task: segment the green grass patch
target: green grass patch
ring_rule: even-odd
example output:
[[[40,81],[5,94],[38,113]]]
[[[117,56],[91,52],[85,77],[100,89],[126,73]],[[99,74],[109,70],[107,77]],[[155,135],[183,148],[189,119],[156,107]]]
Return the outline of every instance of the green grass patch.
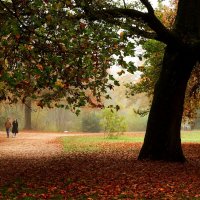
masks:
[[[122,143],[126,143],[143,142],[144,134],[141,134],[141,136],[138,136],[138,135],[134,137],[130,135],[123,135],[117,138],[111,138],[113,139],[105,138],[103,135],[99,136],[94,135],[88,136],[74,136],[64,137],[62,138],[62,142],[64,147],[64,151],[67,152],[89,152],[100,151],[106,143],[107,144]]]
[[[200,131],[182,131],[181,134],[181,141],[184,142],[199,143],[200,143]]]
[[[143,142],[144,138],[144,133],[134,133],[132,134],[126,134],[121,136],[117,138],[111,138],[113,139],[106,138],[102,135],[78,136],[72,136],[64,137],[61,139],[63,144],[64,150],[66,152],[88,152],[101,151],[105,144],[109,144],[111,145],[115,143],[128,143]],[[182,142],[189,142],[200,143],[200,131],[183,131],[182,130],[181,135]]]

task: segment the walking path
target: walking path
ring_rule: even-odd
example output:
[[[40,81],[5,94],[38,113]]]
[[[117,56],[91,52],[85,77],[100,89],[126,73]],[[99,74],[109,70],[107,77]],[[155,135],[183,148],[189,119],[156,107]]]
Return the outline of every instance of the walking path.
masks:
[[[53,156],[58,154],[62,152],[62,149],[59,141],[58,138],[65,136],[72,136],[76,134],[66,133],[51,133],[31,132],[23,132],[19,133],[14,139],[12,136],[10,138],[6,138],[6,133],[4,132],[0,132],[0,158],[5,157],[13,157],[11,156],[18,157],[40,157]]]

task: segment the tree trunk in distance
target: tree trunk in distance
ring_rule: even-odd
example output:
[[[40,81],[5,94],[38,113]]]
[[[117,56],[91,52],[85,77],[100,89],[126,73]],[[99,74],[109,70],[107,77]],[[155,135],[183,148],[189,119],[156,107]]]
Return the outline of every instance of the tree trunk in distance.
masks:
[[[24,129],[27,130],[31,130],[32,129],[31,118],[31,99],[29,98],[27,98],[25,104],[25,124]]]

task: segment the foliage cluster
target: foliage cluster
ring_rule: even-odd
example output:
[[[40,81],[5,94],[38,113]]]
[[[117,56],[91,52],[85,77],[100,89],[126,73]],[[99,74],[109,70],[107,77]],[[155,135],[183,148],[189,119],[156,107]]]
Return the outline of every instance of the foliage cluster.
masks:
[[[48,1],[39,0],[35,1],[1,1],[0,7],[1,11],[1,16],[7,16],[2,18],[1,23],[0,35],[1,61],[1,81],[4,86],[4,90],[1,90],[1,99],[14,103],[20,100],[24,102],[27,97],[34,99],[38,99],[38,106],[42,107],[46,106],[50,107],[55,106],[60,107],[64,107],[78,113],[80,112],[76,108],[90,104],[94,106],[100,106],[101,96],[105,98],[110,98],[105,93],[120,83],[111,75],[109,75],[107,69],[114,64],[117,64],[132,72],[136,69],[132,62],[126,63],[123,57],[134,53],[135,43],[128,40],[128,36],[125,32],[120,35],[117,33],[119,29],[119,25],[109,25],[100,20],[99,22],[87,19],[79,18],[79,14],[84,13],[84,2],[72,1]],[[114,59],[113,55],[117,55],[118,59]],[[106,5],[103,1],[102,6]],[[96,5],[97,2],[92,2]]]

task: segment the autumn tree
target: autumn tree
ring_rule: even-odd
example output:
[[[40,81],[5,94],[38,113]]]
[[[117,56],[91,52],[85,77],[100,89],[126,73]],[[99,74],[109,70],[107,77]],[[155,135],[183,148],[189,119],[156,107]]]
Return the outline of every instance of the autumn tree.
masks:
[[[154,87],[158,79],[160,72],[165,48],[165,44],[158,41],[152,40],[146,40],[141,44],[143,50],[140,56],[145,60],[143,66],[139,66],[138,69],[142,74],[140,80],[136,83],[129,83],[125,85],[128,87],[127,94],[129,97],[137,94],[144,93],[147,95],[150,100],[152,100],[153,96]],[[197,117],[197,112],[200,107],[199,98],[200,98],[199,87],[200,83],[199,78],[200,69],[197,62],[197,66],[195,66],[190,77],[187,87],[185,98],[184,110],[183,115],[183,122],[189,122],[193,124]],[[170,7],[160,4],[158,9],[156,12],[162,22],[169,28],[173,25],[175,17],[177,6],[177,1],[172,1]],[[141,109],[135,111],[140,115],[148,114],[150,108],[145,108]]]
[[[135,56],[135,46],[139,44],[141,38],[157,40],[166,45],[160,72],[154,91],[154,95],[150,111],[144,143],[139,155],[139,159],[144,159],[174,161],[185,161],[181,146],[180,131],[186,87],[192,71],[199,61],[199,50],[200,46],[199,39],[200,21],[199,14],[200,2],[195,0],[179,0],[177,12],[173,26],[169,27],[165,26],[160,20],[151,4],[148,0],[131,1],[129,5],[124,0],[122,4],[107,0],[69,0],[65,1],[49,0],[25,1],[15,0],[11,1],[0,1],[0,15],[5,17],[1,19],[0,37],[1,43],[1,81],[8,87],[4,97],[12,102],[29,97],[39,100],[38,106],[60,106],[79,112],[76,108],[86,105],[89,101],[88,90],[100,102],[102,94],[107,99],[106,91],[119,84],[112,75],[108,75],[107,69],[113,64],[117,64],[132,73],[137,69],[132,63],[125,62],[124,57],[130,55]],[[27,70],[31,73],[33,79],[27,79]],[[59,103],[59,99],[65,99],[65,105]]]

